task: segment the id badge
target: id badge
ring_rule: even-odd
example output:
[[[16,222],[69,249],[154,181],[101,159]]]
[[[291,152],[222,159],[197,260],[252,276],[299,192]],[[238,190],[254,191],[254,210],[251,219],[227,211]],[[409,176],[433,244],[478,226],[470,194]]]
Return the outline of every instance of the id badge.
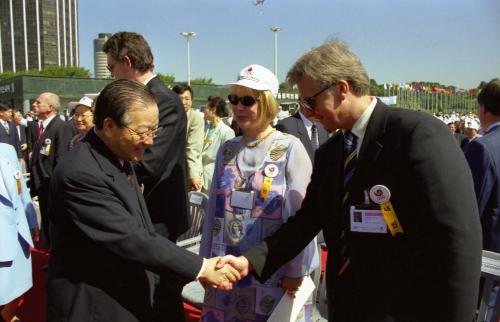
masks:
[[[376,233],[387,234],[387,226],[382,211],[379,209],[366,209],[366,207],[361,207],[351,206],[350,211],[350,223],[351,231],[355,232],[368,233]]]
[[[42,155],[48,156],[47,155],[45,147],[43,147],[41,148],[39,153]]]
[[[234,207],[246,209],[251,209],[253,208],[254,200],[254,192],[255,191],[246,189],[242,190],[239,190],[233,189],[231,193],[231,206]]]

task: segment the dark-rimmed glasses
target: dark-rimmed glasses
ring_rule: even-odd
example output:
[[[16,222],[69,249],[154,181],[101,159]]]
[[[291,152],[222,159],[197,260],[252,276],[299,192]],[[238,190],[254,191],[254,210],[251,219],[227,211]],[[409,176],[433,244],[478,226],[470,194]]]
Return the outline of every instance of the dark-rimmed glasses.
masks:
[[[322,89],[318,92],[312,96],[307,98],[300,98],[299,100],[299,104],[306,109],[310,111],[313,111],[315,108],[316,103],[315,99],[324,92],[328,89],[335,85],[335,83],[333,83],[329,85]]]
[[[135,130],[125,125],[122,126],[126,128],[132,136],[136,138],[139,138],[140,141],[143,141],[150,137],[154,139],[162,129],[162,127],[158,127],[144,132],[138,132]]]
[[[231,95],[228,95],[228,99],[232,105],[236,106],[239,102],[244,106],[246,107],[250,107],[254,105],[258,99],[251,96],[238,96],[233,94],[229,94]]]

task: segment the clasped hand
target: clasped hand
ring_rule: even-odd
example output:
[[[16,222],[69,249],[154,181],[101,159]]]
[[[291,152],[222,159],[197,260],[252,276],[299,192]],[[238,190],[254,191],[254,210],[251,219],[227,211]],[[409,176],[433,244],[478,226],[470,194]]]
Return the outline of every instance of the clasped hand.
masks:
[[[250,265],[247,259],[243,256],[237,257],[230,255],[225,255],[227,256],[207,259],[203,271],[200,275],[199,279],[201,283],[221,290],[228,291],[232,289],[234,283],[238,282],[242,278],[248,275]]]

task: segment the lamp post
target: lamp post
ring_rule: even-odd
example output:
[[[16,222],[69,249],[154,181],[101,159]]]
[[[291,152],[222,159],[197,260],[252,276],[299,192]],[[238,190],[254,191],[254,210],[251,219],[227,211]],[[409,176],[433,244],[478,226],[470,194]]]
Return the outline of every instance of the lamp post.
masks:
[[[190,38],[196,36],[196,33],[194,32],[180,32],[180,35],[187,38],[187,78],[188,86],[190,86],[191,71],[190,64]]]
[[[281,32],[281,28],[277,26],[275,26],[270,28],[270,29],[274,34],[274,73],[276,76],[277,78],[277,67],[278,63],[277,52],[278,48],[277,47],[277,34],[280,30]]]

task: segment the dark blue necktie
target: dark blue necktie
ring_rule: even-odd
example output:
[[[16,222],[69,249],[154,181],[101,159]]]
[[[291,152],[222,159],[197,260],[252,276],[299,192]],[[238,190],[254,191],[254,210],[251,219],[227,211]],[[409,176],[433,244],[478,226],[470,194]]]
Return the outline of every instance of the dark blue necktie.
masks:
[[[350,131],[346,131],[344,134],[343,165],[344,169],[343,184],[342,212],[341,217],[342,229],[340,239],[340,246],[341,266],[338,275],[340,276],[344,273],[350,262],[347,252],[346,246],[346,230],[349,229],[349,188],[355,169],[357,158],[357,151],[356,147],[357,141],[357,137]]]

